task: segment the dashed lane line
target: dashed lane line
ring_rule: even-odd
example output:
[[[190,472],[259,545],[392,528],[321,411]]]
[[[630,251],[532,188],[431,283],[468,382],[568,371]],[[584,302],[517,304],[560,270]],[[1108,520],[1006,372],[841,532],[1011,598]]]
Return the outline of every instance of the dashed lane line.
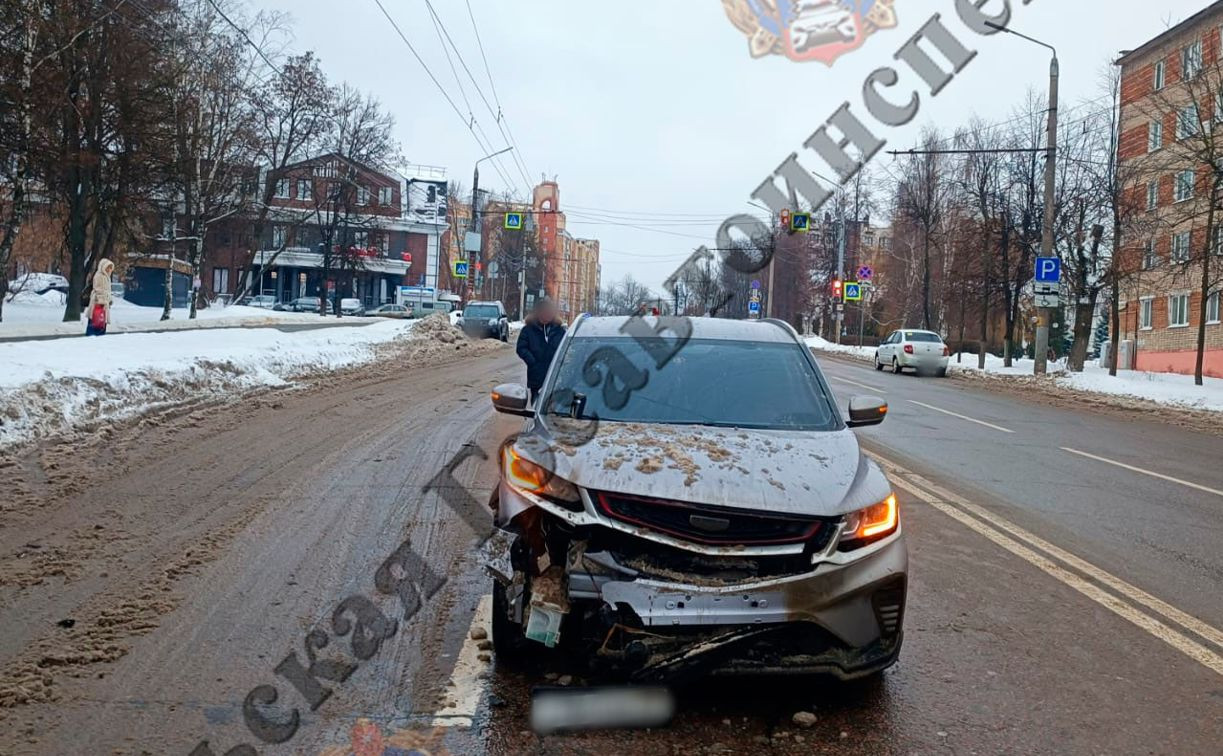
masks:
[[[940,408],[926,403],[914,400],[908,400],[910,403],[938,412],[987,427],[1005,433],[1014,433],[1013,430],[964,415]]]
[[[1175,483],[1184,486],[1223,497],[1223,490],[1213,488],[1124,463],[1072,448],[1066,447],[1060,447],[1063,451],[1108,464],[1152,477]]]
[[[483,689],[482,675],[491,668],[491,664],[479,660],[479,641],[473,639],[471,629],[482,628],[487,631],[490,626],[492,599],[491,594],[481,597],[452,672],[447,692],[450,697],[446,706],[434,713],[431,727],[471,727]]]
[[[888,393],[885,389],[867,384],[839,377],[840,376],[830,375],[832,380],[847,384],[852,385],[869,390],[878,392],[882,394]]]
[[[1223,656],[1157,619],[1153,618],[1054,561],[1055,559],[1115,591],[1123,597],[1152,611],[1165,620],[1193,633],[1223,650],[1223,631],[1149,594],[1123,580],[937,485],[876,454],[872,454],[889,472],[893,483],[1037,567],[1212,670],[1223,675]]]

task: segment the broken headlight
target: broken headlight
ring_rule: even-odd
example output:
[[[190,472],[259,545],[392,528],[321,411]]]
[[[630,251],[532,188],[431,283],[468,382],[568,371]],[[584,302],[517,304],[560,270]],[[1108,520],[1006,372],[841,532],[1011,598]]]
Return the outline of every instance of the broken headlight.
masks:
[[[852,550],[883,538],[895,531],[898,525],[898,505],[894,492],[881,502],[846,515],[841,538],[841,550]]]
[[[510,444],[505,450],[502,461],[505,480],[516,489],[542,497],[571,509],[581,509],[580,497],[577,487],[570,482],[562,479],[551,471],[527,459],[517,452]]]

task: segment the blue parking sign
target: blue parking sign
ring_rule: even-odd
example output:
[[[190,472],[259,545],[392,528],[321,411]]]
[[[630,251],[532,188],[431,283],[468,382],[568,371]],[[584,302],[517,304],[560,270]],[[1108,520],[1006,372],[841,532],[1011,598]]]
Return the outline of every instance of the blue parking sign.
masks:
[[[1036,262],[1035,282],[1044,283],[1058,283],[1060,280],[1060,259],[1055,257],[1037,257]]]
[[[760,312],[760,301],[750,301],[748,307],[750,313],[756,313]]]

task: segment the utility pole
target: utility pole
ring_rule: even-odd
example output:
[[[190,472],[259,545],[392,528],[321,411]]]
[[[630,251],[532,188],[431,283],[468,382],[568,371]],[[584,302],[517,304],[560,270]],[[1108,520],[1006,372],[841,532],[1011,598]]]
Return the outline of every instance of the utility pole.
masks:
[[[510,151],[514,148],[511,146],[496,152],[491,153],[477,160],[474,167],[471,209],[471,219],[469,225],[468,234],[479,228],[482,236],[482,229],[478,224],[479,215],[478,204],[479,174],[479,163]],[[475,296],[475,279],[473,275],[475,268],[475,264],[468,264],[468,286],[471,296]],[[480,251],[475,251],[473,263],[480,264]],[[463,249],[466,254],[466,237],[463,241]]]
[[[1054,256],[1054,232],[1057,141],[1058,137],[1057,122],[1059,103],[1059,62],[1056,49],[1051,45],[998,24],[986,20],[985,25],[998,31],[1016,36],[1050,50],[1053,56],[1050,65],[1050,76],[1044,197],[1044,215],[1041,257],[1050,258]],[[1037,316],[1034,375],[1043,375],[1047,373],[1047,354],[1049,347],[1050,324],[1053,316],[1052,308],[1039,308]]]
[[[1042,257],[1049,258],[1054,257],[1055,184],[1056,180],[1057,132],[1057,123],[1059,88],[1059,62],[1055,51],[1050,66],[1050,80],[1048,126],[1048,149],[1045,170],[1044,224],[1042,240]],[[1038,313],[1034,371],[1037,376],[1047,374],[1047,354],[1049,347],[1050,324],[1053,314],[1051,308],[1039,308]]]

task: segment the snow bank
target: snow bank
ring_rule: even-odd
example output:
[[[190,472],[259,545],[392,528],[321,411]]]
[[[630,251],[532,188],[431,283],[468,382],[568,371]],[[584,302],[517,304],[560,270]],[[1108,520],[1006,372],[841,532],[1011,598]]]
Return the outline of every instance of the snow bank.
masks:
[[[805,338],[805,342],[810,348],[820,351],[841,354],[868,361],[874,361],[875,348],[871,347],[842,344],[836,344],[817,336]]]
[[[1094,362],[1089,362],[1081,373],[1068,372],[1064,361],[1050,362],[1048,369],[1056,385],[1067,389],[1114,397],[1145,400],[1172,407],[1223,412],[1223,379],[1205,378],[1203,387],[1194,386],[1193,376],[1168,373],[1156,373],[1122,370],[1114,377]],[[1005,367],[1002,358],[987,353],[985,372],[988,376],[1014,379],[1033,378],[1034,360],[1017,358],[1011,368]],[[949,371],[965,375],[981,375],[976,355],[965,354],[963,363],[957,365],[953,355]]]
[[[101,337],[0,343],[0,448],[59,433],[80,425],[103,420],[120,420],[163,406],[222,396],[257,387],[282,385],[301,375],[371,362],[377,355],[376,346],[406,337],[419,323],[387,320],[357,327],[334,327],[288,333],[268,328],[181,331],[168,333],[109,334]]]
[[[278,324],[288,322],[318,322],[322,316],[317,314],[284,312],[246,306],[212,307],[198,310],[196,320],[189,319],[187,308],[172,309],[171,320],[161,321],[162,307],[141,307],[125,300],[116,300],[112,306],[112,321],[108,332],[156,331]],[[0,337],[40,337],[83,333],[85,326],[83,316],[79,322],[62,322],[65,295],[57,291],[49,291],[42,295],[29,291],[22,291],[4,303],[3,320],[0,324]]]

